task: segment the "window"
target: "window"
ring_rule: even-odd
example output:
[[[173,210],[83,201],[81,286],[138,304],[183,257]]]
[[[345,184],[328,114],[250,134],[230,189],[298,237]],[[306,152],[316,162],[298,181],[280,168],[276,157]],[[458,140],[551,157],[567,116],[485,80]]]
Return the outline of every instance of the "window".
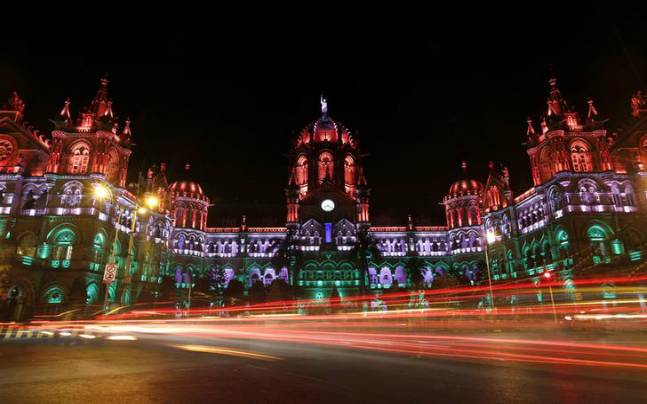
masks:
[[[28,233],[23,235],[19,238],[18,245],[16,250],[16,254],[20,256],[34,257],[36,249],[36,243],[37,245],[36,236],[32,233]]]
[[[67,228],[61,230],[56,234],[54,238],[54,242],[53,259],[57,261],[69,261],[72,257],[73,247],[76,237],[73,231]]]
[[[608,262],[609,250],[608,242],[610,238],[609,236],[609,232],[600,225],[596,224],[591,226],[587,231],[587,237],[589,240],[592,252],[593,262],[596,264],[603,262]]]
[[[105,237],[102,233],[98,233],[94,238],[93,247],[93,262],[97,264],[103,264],[104,253]]]
[[[302,155],[297,159],[295,170],[295,182],[298,187],[301,194],[303,195],[307,193],[308,183],[308,160],[306,156]]]
[[[14,151],[14,147],[12,143],[7,139],[0,139],[0,163],[6,163],[10,158],[13,154]]]
[[[332,154],[328,152],[324,152],[319,155],[318,168],[318,179],[320,184],[326,181],[334,182],[334,160]]]
[[[345,182],[346,192],[352,194],[352,193],[357,182],[357,172],[354,158],[350,155],[346,155],[344,162],[344,176]]]
[[[89,159],[89,146],[85,143],[78,143],[73,146],[71,150],[70,163],[68,168],[68,172],[72,174],[82,174],[86,173],[88,169]]]
[[[588,172],[592,171],[592,160],[590,151],[588,145],[581,141],[577,141],[572,143],[570,149],[571,156],[571,160],[574,171],[581,172]]]

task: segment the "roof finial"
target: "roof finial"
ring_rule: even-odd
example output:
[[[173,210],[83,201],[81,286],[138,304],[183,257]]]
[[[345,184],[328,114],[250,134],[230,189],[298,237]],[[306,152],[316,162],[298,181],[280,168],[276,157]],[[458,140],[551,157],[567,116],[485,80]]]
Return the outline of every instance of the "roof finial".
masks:
[[[527,130],[527,135],[530,136],[535,134],[535,130],[534,128],[532,119],[529,117],[527,120],[528,127]]]
[[[190,171],[190,164],[187,160],[187,162],[185,162],[185,166],[184,167],[185,171]]]
[[[327,115],[328,111],[328,107],[327,100],[324,98],[323,93],[320,95],[320,99],[321,109],[322,115]]]
[[[103,116],[107,116],[111,118],[113,118],[114,117],[112,109],[112,100],[108,100],[107,103],[107,105],[103,113]]]
[[[461,164],[461,167],[463,175],[466,176],[467,174],[467,164],[465,160],[463,160]]]
[[[593,119],[593,117],[598,115],[598,112],[594,105],[594,103],[592,99],[590,98],[588,98],[587,102],[588,106],[588,110],[587,117],[589,120]]]
[[[70,108],[71,101],[69,97],[67,97],[64,102],[64,105],[62,109],[59,114],[60,117],[63,118],[66,123],[68,123],[71,121],[71,117]]]
[[[130,126],[131,122],[130,118],[127,118],[125,122],[124,127],[122,131],[122,135],[125,137],[131,137],[131,135],[132,135]]]

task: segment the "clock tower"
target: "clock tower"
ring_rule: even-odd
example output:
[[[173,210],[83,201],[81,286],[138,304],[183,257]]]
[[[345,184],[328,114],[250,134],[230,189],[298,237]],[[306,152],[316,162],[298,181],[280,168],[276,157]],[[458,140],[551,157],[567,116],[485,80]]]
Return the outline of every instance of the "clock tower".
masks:
[[[368,228],[369,220],[368,209],[369,205],[367,184],[363,172],[362,158],[357,140],[346,127],[329,116],[327,101],[321,96],[321,116],[303,129],[296,139],[290,155],[290,173],[288,187],[286,191],[287,203],[287,226],[293,228],[310,220],[331,226],[339,221],[344,220],[354,223],[357,229]]]

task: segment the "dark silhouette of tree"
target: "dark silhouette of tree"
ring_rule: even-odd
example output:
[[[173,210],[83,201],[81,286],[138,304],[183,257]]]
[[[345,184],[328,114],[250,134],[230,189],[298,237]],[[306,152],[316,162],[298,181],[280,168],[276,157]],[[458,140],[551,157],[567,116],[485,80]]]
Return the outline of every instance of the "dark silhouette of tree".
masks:
[[[165,277],[160,286],[159,291],[159,298],[163,300],[171,300],[175,298],[176,294],[176,285],[174,279],[171,277]]]
[[[264,303],[266,300],[266,293],[265,288],[260,280],[261,279],[256,279],[252,285],[248,292],[250,301],[251,304],[255,304]]]
[[[406,265],[409,277],[411,288],[415,290],[419,290],[424,288],[424,277],[422,273],[424,262],[417,256],[413,256],[407,261]]]
[[[381,254],[374,239],[368,235],[366,231],[361,231],[358,236],[357,242],[350,252],[350,258],[360,270],[363,278],[360,283],[360,289],[363,294],[366,287],[365,280],[368,278],[369,260],[378,260]]]
[[[238,304],[242,301],[244,294],[244,286],[242,282],[234,277],[229,283],[224,291],[224,297],[225,305],[233,306]]]

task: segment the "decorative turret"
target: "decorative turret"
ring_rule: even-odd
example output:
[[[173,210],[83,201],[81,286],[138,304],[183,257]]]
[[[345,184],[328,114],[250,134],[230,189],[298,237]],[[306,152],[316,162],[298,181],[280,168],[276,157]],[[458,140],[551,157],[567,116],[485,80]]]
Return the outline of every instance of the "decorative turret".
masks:
[[[490,161],[488,165],[489,169],[488,179],[485,184],[482,201],[482,205],[483,211],[488,212],[495,211],[506,207],[512,204],[512,193],[509,182],[509,172],[507,167],[503,167],[499,173],[496,169],[494,162]]]

